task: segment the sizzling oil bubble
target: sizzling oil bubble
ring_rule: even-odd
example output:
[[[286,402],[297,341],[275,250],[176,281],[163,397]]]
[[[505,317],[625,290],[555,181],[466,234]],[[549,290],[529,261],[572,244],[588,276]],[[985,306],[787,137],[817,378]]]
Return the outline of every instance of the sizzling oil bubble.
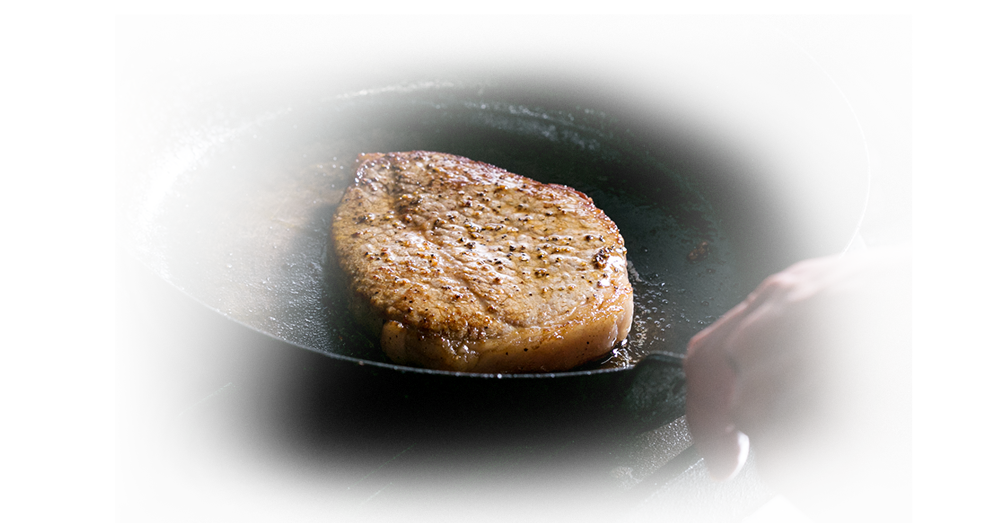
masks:
[[[667,299],[667,289],[658,283],[651,283],[639,276],[632,266],[630,273],[633,289],[633,303],[634,307],[632,328],[626,340],[622,343],[615,346],[609,356],[597,364],[597,368],[618,368],[636,365],[647,353],[665,351],[679,353],[683,353],[684,349],[676,334],[671,330],[672,325],[669,319],[680,312],[676,306],[672,306]]]

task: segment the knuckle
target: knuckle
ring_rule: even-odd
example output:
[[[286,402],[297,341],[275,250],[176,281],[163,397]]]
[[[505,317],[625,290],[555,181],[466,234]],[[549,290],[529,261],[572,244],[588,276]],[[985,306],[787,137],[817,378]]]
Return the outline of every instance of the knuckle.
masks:
[[[774,289],[785,290],[794,287],[801,279],[794,273],[785,271],[774,275],[769,278],[769,286]]]
[[[704,341],[711,332],[707,329],[706,329],[699,332],[692,337],[689,341],[687,346],[689,354],[692,350],[697,350],[702,344],[703,346]]]
[[[800,279],[796,274],[785,271],[767,277],[748,298],[749,303],[753,303],[760,300],[782,295],[787,294],[799,285]]]

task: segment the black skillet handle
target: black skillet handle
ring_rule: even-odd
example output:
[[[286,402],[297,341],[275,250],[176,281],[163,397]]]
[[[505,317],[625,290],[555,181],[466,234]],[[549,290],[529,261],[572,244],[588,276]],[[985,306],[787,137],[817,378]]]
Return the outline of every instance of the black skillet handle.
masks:
[[[675,354],[667,353],[651,353],[643,358],[631,371],[633,376],[626,392],[623,404],[625,414],[638,430],[649,430],[681,417],[685,411],[686,384],[683,369],[683,357]]]

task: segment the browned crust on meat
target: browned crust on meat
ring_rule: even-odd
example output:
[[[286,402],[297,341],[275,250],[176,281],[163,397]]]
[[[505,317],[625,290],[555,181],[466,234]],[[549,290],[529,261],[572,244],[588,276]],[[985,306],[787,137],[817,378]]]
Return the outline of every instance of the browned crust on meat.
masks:
[[[471,372],[525,372],[567,370],[604,354],[627,335],[632,317],[632,290],[627,278],[624,243],[615,224],[584,194],[563,185],[543,184],[484,163],[442,153],[417,152],[359,154],[355,183],[345,194],[333,220],[332,239],[341,269],[346,274],[355,302],[353,308],[359,317],[381,327],[381,344],[389,358],[397,363]]]

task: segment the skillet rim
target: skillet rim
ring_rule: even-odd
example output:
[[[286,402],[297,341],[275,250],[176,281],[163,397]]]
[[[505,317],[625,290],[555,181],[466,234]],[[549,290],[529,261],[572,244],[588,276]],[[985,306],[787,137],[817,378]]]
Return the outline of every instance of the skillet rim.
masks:
[[[117,206],[115,212],[115,251],[128,259],[130,264],[138,264],[131,271],[148,273],[151,284],[186,302],[195,302],[197,310],[210,313],[215,320],[220,318],[228,320],[222,324],[247,331],[256,337],[262,337],[272,344],[293,347],[313,356],[322,356],[357,368],[369,366],[390,371],[419,375],[449,376],[473,379],[533,380],[559,378],[571,379],[586,376],[633,372],[652,354],[667,354],[680,358],[684,356],[671,351],[649,351],[635,365],[604,369],[573,370],[558,372],[509,374],[465,372],[427,369],[359,358],[313,348],[291,340],[285,339],[233,318],[193,296],[162,276],[141,259],[133,254],[133,250],[123,244],[120,224],[126,222]],[[854,108],[839,85],[813,56],[794,40],[760,15],[751,16],[782,37],[808,58],[823,74],[840,96],[855,123],[861,145],[865,153],[865,167],[866,173],[865,192],[859,216],[845,245],[840,251],[840,256],[845,255],[859,237],[862,222],[866,212],[871,183],[871,168],[865,134]],[[119,275],[119,257],[116,256],[116,279]],[[385,86],[375,85],[367,88],[373,90]]]

